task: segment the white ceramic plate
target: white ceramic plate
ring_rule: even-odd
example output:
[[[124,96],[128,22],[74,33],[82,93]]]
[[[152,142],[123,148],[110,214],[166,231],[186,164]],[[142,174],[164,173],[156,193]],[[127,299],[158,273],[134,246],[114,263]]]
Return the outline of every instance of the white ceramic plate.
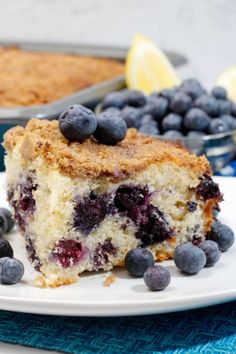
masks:
[[[0,285],[0,309],[41,314],[47,314],[81,316],[112,316],[148,314],[177,311],[211,305],[236,299],[236,279],[234,274],[236,267],[236,244],[227,253],[223,253],[219,262],[214,267],[203,269],[199,274],[192,276],[184,276],[175,267],[173,261],[164,262],[171,272],[172,280],[170,285],[166,290],[159,292],[151,292],[145,286],[142,279],[130,278],[125,270],[118,270],[114,272],[117,280],[109,287],[104,287],[103,283],[109,273],[87,274],[83,275],[78,283],[53,289],[49,288],[43,289],[32,286],[32,280],[36,274],[32,269],[26,258],[23,241],[16,231],[7,236],[15,251],[15,257],[23,261],[26,271],[22,282],[14,286]],[[236,178],[217,178],[216,181],[220,184],[225,200],[222,204],[221,220],[236,231]],[[0,206],[6,205],[3,186],[4,182],[4,174],[0,174]]]

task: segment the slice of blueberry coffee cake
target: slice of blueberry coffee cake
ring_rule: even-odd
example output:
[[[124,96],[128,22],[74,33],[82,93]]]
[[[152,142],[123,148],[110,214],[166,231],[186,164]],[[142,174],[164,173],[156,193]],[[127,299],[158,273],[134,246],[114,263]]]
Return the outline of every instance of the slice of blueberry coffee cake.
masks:
[[[107,136],[101,116],[97,121],[97,129],[93,137],[83,140],[80,135],[80,141],[69,141],[64,135],[70,135],[70,129],[63,125],[63,120],[51,121],[31,119],[25,127],[14,127],[5,134],[4,145],[6,150],[7,194],[19,229],[24,238],[29,258],[35,268],[41,272],[41,286],[57,286],[75,282],[79,274],[85,271],[109,270],[116,266],[123,266],[125,256],[129,250],[139,246],[146,247],[151,250],[156,260],[161,261],[171,258],[176,245],[188,241],[203,240],[212,222],[212,208],[217,207],[221,197],[218,185],[213,182],[209,165],[205,157],[197,157],[190,153],[177,143],[163,141],[140,134],[134,129],[129,129],[124,139],[115,145],[106,145],[98,142]]]

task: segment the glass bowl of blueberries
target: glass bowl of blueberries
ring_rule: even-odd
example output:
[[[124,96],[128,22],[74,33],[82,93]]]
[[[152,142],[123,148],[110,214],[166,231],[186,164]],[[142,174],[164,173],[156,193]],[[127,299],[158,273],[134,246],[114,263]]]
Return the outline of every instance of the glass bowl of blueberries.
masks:
[[[234,158],[236,150],[236,103],[228,99],[226,90],[222,87],[214,87],[210,93],[204,88],[198,80],[194,79],[185,79],[179,86],[169,89],[165,89],[159,92],[154,92],[147,96],[140,91],[124,89],[125,90],[109,93],[96,108],[96,114],[105,111],[121,115],[129,128],[134,127],[141,133],[155,136],[162,139],[173,140],[179,140],[190,150],[198,155],[205,154],[215,172],[225,166],[228,162]]]

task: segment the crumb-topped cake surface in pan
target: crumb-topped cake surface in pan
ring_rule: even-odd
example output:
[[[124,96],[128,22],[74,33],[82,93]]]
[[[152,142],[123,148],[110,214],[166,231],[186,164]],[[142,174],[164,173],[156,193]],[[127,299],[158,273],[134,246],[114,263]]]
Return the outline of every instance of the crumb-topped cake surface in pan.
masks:
[[[116,60],[68,54],[47,52],[33,52],[21,50],[13,47],[9,48],[0,48],[0,68],[1,72],[0,89],[0,106],[12,107],[38,105],[48,103],[64,97],[82,89],[105,80],[111,79],[124,73],[124,65]]]
[[[42,273],[41,286],[55,286],[74,282],[82,271],[109,270],[116,266],[123,266],[125,256],[129,250],[139,246],[149,248],[157,261],[171,258],[176,245],[189,241],[196,243],[202,241],[212,222],[212,208],[217,207],[222,198],[217,184],[212,180],[210,168],[206,158],[192,155],[179,144],[166,142],[139,134],[133,129],[129,130],[125,139],[114,146],[101,145],[91,138],[82,143],[70,142],[63,137],[56,121],[51,122],[32,119],[25,128],[16,127],[7,132],[4,138],[4,145],[6,149],[7,193],[19,230],[25,239],[28,255],[34,267]]]

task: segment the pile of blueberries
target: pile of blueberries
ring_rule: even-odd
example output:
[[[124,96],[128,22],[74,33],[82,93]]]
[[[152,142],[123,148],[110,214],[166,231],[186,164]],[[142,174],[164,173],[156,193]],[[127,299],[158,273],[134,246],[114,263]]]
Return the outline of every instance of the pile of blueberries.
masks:
[[[162,135],[167,139],[180,139],[184,136],[191,138],[198,138],[210,134],[216,134],[230,131],[236,129],[236,103],[231,101],[227,97],[227,91],[222,87],[214,87],[210,94],[203,88],[199,81],[195,79],[187,79],[178,86],[170,89],[165,89],[159,92],[154,92],[148,96],[137,90],[127,90],[112,92],[105,97],[102,103],[102,111],[107,113],[120,115],[126,123],[128,128],[133,127],[146,134],[153,135]]]
[[[223,224],[219,221],[215,220],[210,231],[206,236],[206,240],[192,243],[188,242],[180,245],[176,247],[173,257],[176,267],[183,273],[192,275],[197,273],[205,267],[210,267],[215,265],[220,259],[220,253],[228,250],[234,244],[234,233],[228,226]],[[144,282],[149,289],[153,291],[157,291],[165,289],[171,283],[171,276],[168,268],[161,265],[155,265],[155,261],[153,255],[148,249],[142,248],[137,248],[129,251],[126,256],[125,261],[125,267],[132,277],[144,277]]]
[[[4,208],[0,208],[0,284],[5,284],[10,285],[15,284],[20,281],[24,273],[24,266],[20,260],[14,258],[14,253],[12,248],[8,240],[3,239],[4,234],[10,232],[14,226],[15,222],[10,211]]]

